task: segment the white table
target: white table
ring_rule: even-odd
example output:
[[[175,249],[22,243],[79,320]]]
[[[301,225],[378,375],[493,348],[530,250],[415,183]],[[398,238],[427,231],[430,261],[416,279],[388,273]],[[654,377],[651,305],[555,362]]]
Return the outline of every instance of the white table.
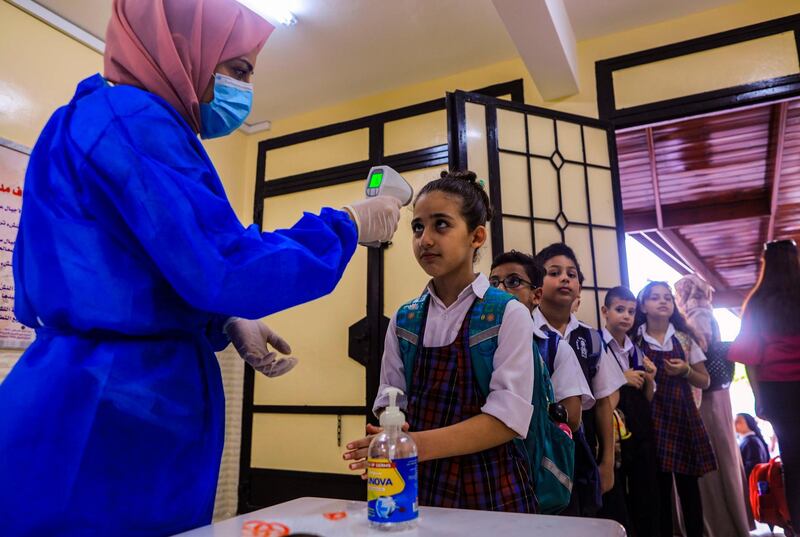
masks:
[[[348,537],[397,535],[402,537],[423,536],[451,536],[456,537],[490,535],[494,537],[528,536],[583,537],[625,537],[625,531],[620,525],[612,521],[595,519],[451,509],[421,507],[418,528],[409,531],[390,533],[370,529],[367,520],[365,502],[359,502],[319,498],[300,498],[295,500],[260,510],[181,534],[182,537],[278,537],[281,533],[258,532],[254,533],[250,531],[258,521],[283,524],[295,533],[308,533],[325,537]],[[340,520],[330,520],[324,517],[325,513],[339,513]],[[328,515],[334,518],[338,515]]]

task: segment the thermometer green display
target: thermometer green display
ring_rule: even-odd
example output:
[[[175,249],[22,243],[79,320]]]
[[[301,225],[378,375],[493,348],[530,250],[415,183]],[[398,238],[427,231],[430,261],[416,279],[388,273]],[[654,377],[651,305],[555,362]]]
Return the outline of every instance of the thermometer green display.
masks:
[[[368,184],[368,189],[375,189],[379,188],[382,182],[383,178],[383,172],[381,168],[371,173]]]

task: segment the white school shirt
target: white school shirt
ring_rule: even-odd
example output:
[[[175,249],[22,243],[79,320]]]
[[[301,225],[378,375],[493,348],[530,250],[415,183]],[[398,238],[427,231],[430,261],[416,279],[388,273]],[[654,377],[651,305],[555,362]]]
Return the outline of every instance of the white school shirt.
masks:
[[[634,350],[634,345],[631,339],[626,334],[624,342],[624,346],[621,347],[617,341],[605,326],[602,330],[602,337],[608,349],[613,352],[608,351],[617,362],[624,372],[631,369],[630,362],[630,356]],[[640,348],[637,353],[637,358],[636,365],[643,366],[643,354]]]
[[[498,336],[498,345],[493,358],[493,372],[489,384],[490,391],[480,411],[498,419],[522,438],[526,438],[533,411],[532,400],[534,381],[532,340],[533,336],[533,325],[527,308],[517,300],[511,300],[506,306]],[[452,344],[458,335],[464,318],[476,298],[483,298],[490,285],[486,275],[480,274],[459,295],[454,303],[447,307],[436,294],[431,281],[427,287],[430,297],[422,345],[426,347],[440,347]],[[378,395],[372,409],[376,413],[388,405],[388,396],[384,391],[389,387],[396,387],[406,392],[404,368],[396,334],[396,315],[391,320],[386,334]]]
[[[577,396],[581,398],[581,410],[587,410],[593,407],[595,403],[595,399],[584,376],[578,359],[574,351],[567,341],[561,338],[557,347],[551,380],[556,401],[560,402],[569,397]],[[545,332],[534,326],[534,335],[543,339],[547,337]],[[542,358],[547,360],[546,356]]]
[[[667,330],[663,344],[650,335],[646,331],[646,323],[641,325],[638,331],[639,335],[647,342],[652,349],[658,351],[669,352],[673,350],[672,338],[676,333],[674,326],[670,323]],[[692,365],[706,361],[706,356],[698,344],[692,340],[691,349],[687,358],[688,362]]]
[[[623,373],[620,371],[618,366],[614,363],[613,358],[609,356],[601,350],[601,354],[598,360],[597,371],[591,383],[591,389],[594,399],[598,400],[609,396],[627,383]],[[559,333],[547,320],[537,307],[533,314],[534,326],[541,331],[549,330]],[[588,325],[579,321],[573,313],[562,337],[568,342],[571,333],[579,327],[583,326],[591,330],[595,330]]]

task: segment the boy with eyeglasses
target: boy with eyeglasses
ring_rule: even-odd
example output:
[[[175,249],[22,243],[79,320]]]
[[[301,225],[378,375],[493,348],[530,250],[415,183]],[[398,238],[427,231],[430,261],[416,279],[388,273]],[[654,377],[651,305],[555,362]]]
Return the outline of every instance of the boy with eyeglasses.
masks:
[[[590,409],[595,402],[576,355],[568,341],[559,338],[553,349],[549,349],[547,334],[535,327],[534,338],[542,351],[542,355],[548,367],[556,400],[568,411],[567,422],[573,431],[577,431],[581,423],[582,410]],[[512,250],[499,255],[493,260],[489,281],[492,286],[500,288],[512,294],[533,313],[541,298],[544,269],[529,255]]]

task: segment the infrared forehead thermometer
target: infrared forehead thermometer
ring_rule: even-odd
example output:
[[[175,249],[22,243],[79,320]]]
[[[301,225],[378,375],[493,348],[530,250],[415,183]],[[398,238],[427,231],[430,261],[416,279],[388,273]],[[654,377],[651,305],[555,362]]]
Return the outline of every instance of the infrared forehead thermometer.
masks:
[[[374,197],[382,195],[391,196],[397,199],[405,206],[409,204],[413,197],[413,189],[409,183],[396,171],[389,166],[381,165],[372,167],[368,174],[365,191],[367,197]],[[381,247],[381,242],[377,242],[364,245],[370,247]]]
[[[396,171],[388,166],[382,165],[372,167],[368,174],[366,189],[366,197],[373,197],[382,195],[391,196],[397,199],[405,206],[411,202],[413,195],[413,189],[409,183]]]

